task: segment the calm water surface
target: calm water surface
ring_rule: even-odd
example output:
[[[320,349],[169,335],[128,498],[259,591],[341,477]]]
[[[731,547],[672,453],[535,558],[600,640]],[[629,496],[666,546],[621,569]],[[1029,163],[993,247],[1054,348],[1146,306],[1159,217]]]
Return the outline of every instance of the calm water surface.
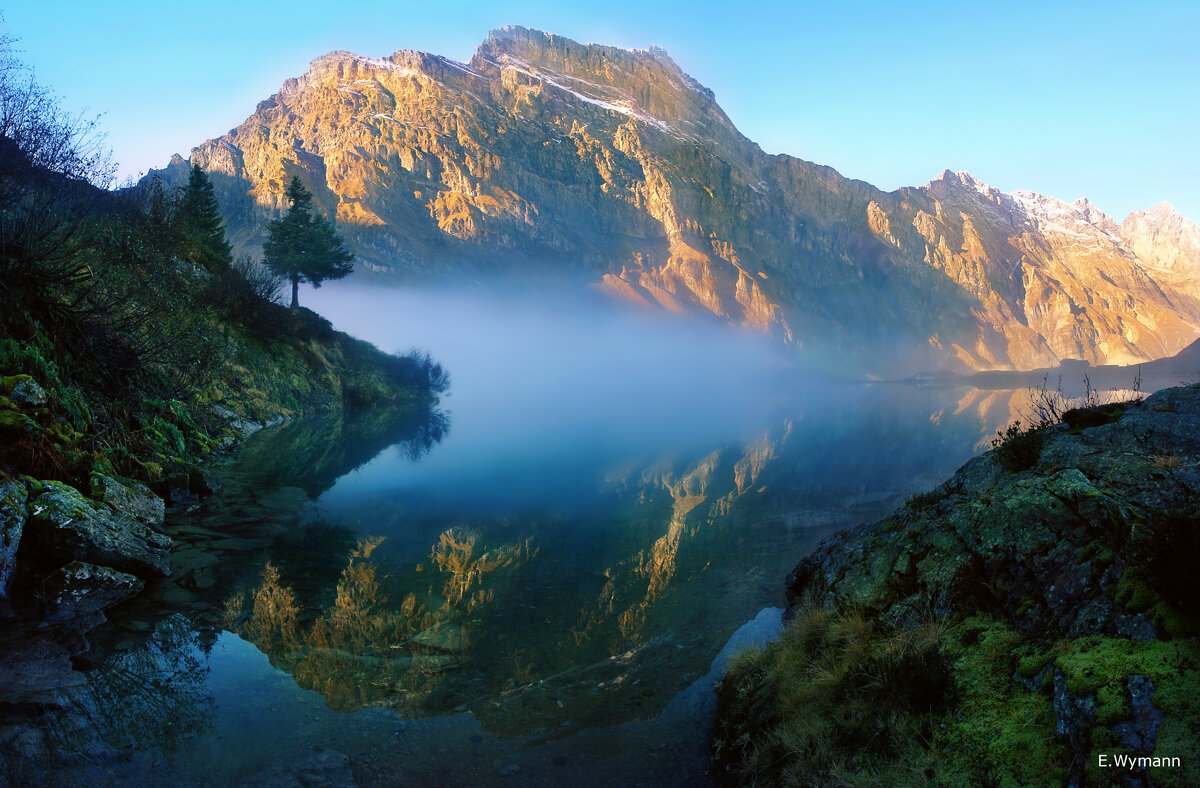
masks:
[[[732,650],[773,637],[778,628],[785,575],[804,554],[833,530],[873,518],[948,475],[1012,415],[1016,397],[1008,393],[826,383],[784,364],[760,340],[714,326],[636,317],[584,303],[516,310],[473,294],[322,291],[314,302],[338,324],[389,349],[424,345],[452,371],[452,390],[436,406],[413,413],[368,412],[341,419],[303,419],[251,437],[236,460],[219,470],[223,490],[198,508],[168,518],[178,544],[172,576],[109,614],[110,622],[91,633],[82,682],[39,719],[62,765],[38,776],[62,784],[204,785],[704,784],[713,682]]]

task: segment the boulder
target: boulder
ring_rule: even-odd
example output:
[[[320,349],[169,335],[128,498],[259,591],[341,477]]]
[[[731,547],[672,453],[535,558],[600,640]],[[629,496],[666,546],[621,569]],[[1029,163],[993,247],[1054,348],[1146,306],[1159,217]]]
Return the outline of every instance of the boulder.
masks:
[[[27,517],[26,507],[27,493],[24,485],[0,475],[0,598],[7,596],[9,583],[15,571],[17,552]]]
[[[19,376],[23,378],[17,381],[8,395],[9,399],[24,408],[34,408],[44,406],[47,402],[47,394],[37,382],[26,376]]]
[[[145,582],[133,575],[106,567],[75,561],[50,574],[42,583],[44,616],[42,626],[73,621],[86,622],[85,627],[101,622],[100,611],[139,593]]]
[[[168,576],[172,543],[170,538],[154,530],[135,515],[104,504],[95,505],[72,487],[56,482],[42,482],[43,490],[33,501],[25,533],[29,544],[21,553],[28,549],[39,563],[81,561],[100,565],[141,576]]]
[[[27,435],[36,433],[39,429],[37,422],[23,413],[9,410],[0,410],[0,435],[9,440],[18,440]]]
[[[93,495],[117,511],[127,514],[139,522],[158,532],[162,532],[165,513],[165,502],[144,485],[130,480],[125,480],[103,475],[97,475],[92,478]]]

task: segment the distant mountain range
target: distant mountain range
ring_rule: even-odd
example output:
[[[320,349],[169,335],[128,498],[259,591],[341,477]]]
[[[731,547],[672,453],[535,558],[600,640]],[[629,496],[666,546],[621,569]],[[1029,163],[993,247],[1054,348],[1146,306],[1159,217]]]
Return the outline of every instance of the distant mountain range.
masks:
[[[316,59],[305,76],[289,80],[240,126],[156,171],[169,182],[182,182],[192,162],[212,174],[235,248],[257,256],[265,222],[283,209],[285,184],[298,174],[338,223],[364,269],[396,281],[508,273],[538,279],[575,276],[630,300],[681,312],[710,312],[729,322],[773,334],[814,356],[832,356],[881,374],[937,367],[977,370],[1050,367],[1067,358],[1098,364],[1127,364],[1174,354],[1200,335],[1200,229],[1165,203],[1117,222],[1083,199],[1070,204],[1028,192],[1001,193],[965,173],[945,172],[924,186],[884,192],[825,167],[786,155],[768,155],[734,128],[709,91],[686,74],[660,49],[634,51],[577,42],[539,31],[510,27],[491,32],[468,64],[410,50],[375,59],[338,51]]]

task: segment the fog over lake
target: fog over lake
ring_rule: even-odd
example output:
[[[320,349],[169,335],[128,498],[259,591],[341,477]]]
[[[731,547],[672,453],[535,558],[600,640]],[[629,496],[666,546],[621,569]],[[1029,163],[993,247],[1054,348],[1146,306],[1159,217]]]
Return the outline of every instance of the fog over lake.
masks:
[[[584,465],[602,473],[605,464],[658,460],[665,454],[707,450],[724,443],[748,439],[805,402],[824,396],[814,379],[787,365],[788,352],[765,337],[700,317],[683,317],[632,307],[595,293],[564,288],[553,296],[516,288],[392,288],[334,285],[302,293],[301,303],[325,315],[337,327],[389,351],[426,350],[449,371],[452,385],[441,406],[450,414],[451,428],[438,450],[397,477],[395,465],[382,459],[356,472],[356,495],[366,487],[454,485],[456,495],[478,499],[526,494],[542,501],[581,491],[562,489]]]
[[[346,283],[301,292],[301,303],[387,351],[426,350],[449,371],[451,386],[436,404],[299,418],[253,435],[217,474],[222,490],[197,509],[172,512],[167,524],[177,544],[170,577],[111,613],[112,626],[96,631],[88,681],[71,698],[83,717],[47,720],[71,748],[87,750],[120,734],[131,758],[95,764],[95,780],[135,785],[204,783],[255,784],[266,761],[280,768],[320,769],[344,758],[371,784],[495,784],[604,785],[638,780],[704,785],[714,680],[734,648],[778,632],[787,572],[828,533],[884,515],[907,496],[938,484],[1013,416],[1017,394],[839,381],[798,365],[795,350],[715,321],[636,309],[584,288],[534,292],[475,283],[461,288],[395,288]],[[180,725],[155,726],[153,709],[170,704]]]

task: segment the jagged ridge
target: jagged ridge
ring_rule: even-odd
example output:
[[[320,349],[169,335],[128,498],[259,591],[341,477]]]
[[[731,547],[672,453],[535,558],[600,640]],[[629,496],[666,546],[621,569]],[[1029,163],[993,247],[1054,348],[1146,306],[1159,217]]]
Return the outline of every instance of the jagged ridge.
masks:
[[[1075,357],[1094,363],[1129,363],[1174,353],[1200,334],[1196,225],[1159,209],[1132,216],[1120,226],[1086,202],[1069,204],[1027,193],[1001,194],[964,173],[946,173],[925,186],[886,193],[790,155],[770,156],[736,130],[709,91],[683,72],[661,49],[629,50],[589,44],[513,26],[492,32],[468,64],[410,50],[375,59],[338,51],[315,59],[307,75],[289,81],[242,125],[174,160],[163,172],[177,180],[194,161],[213,174],[237,249],[257,253],[263,222],[281,208],[285,183],[298,174],[338,220],[364,268],[393,278],[438,277],[458,272],[515,271],[534,276],[581,274],[626,298],[679,311],[701,310],[815,350],[850,355],[872,370],[900,370],[949,362],[974,369],[1032,368]]]

